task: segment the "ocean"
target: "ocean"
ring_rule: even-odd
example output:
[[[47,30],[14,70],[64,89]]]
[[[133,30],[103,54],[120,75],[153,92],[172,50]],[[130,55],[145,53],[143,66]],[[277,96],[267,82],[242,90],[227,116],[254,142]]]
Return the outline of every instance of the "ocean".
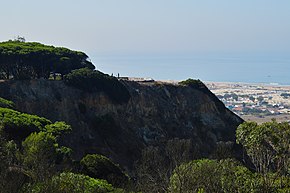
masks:
[[[99,70],[109,74],[118,75],[126,77],[138,77],[151,78],[155,80],[183,80],[188,78],[199,79],[203,81],[232,82],[258,83],[290,85],[290,56],[282,55],[236,55],[219,54],[197,55],[116,55],[96,55],[91,56],[92,61]]]

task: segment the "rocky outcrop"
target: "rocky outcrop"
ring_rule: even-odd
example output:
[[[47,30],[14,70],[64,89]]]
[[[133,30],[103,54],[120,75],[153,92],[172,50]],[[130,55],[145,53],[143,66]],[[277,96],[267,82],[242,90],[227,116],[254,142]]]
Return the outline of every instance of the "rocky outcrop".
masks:
[[[30,81],[8,81],[0,83],[0,97],[14,101],[17,109],[21,111],[45,117],[53,121],[59,121],[63,120],[72,125],[73,131],[63,139],[63,143],[73,149],[75,158],[79,159],[87,153],[99,153],[109,157],[116,162],[125,167],[131,167],[134,161],[138,159],[143,148],[150,145],[156,145],[170,139],[176,138],[187,139],[191,139],[200,150],[201,156],[208,156],[213,150],[217,142],[222,141],[235,141],[235,129],[243,121],[226,108],[206,87],[202,88],[193,88],[189,86],[181,86],[156,82],[142,83],[127,81],[122,82],[130,92],[131,97],[129,102],[121,104],[114,103],[104,92],[94,92],[90,93],[67,86],[61,81],[35,80]]]

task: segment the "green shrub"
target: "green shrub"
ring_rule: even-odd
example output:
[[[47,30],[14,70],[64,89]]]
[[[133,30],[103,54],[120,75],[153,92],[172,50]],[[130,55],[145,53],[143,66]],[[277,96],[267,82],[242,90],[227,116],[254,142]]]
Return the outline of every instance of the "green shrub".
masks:
[[[45,126],[42,130],[48,133],[52,133],[55,136],[60,136],[60,135],[71,131],[72,130],[71,126],[67,124],[64,122],[55,122],[54,124],[50,124]]]
[[[83,68],[75,70],[65,76],[64,79],[66,84],[85,91],[88,92],[103,92],[109,96],[114,102],[121,103],[128,102],[129,98],[130,100],[130,95],[127,89],[123,84],[119,82],[117,78],[110,76],[99,71],[95,71],[88,68]]]
[[[50,133],[42,132],[38,132],[40,133],[33,133],[26,138],[22,143],[23,153],[23,162],[26,166],[28,168],[35,168],[35,166],[39,164],[45,166],[54,164],[55,161],[57,156],[57,150],[58,146],[57,141],[55,136],[54,136]],[[45,167],[44,169],[49,169]]]
[[[185,164],[183,164],[176,168],[170,179],[170,192],[199,192],[197,191],[206,192],[259,192],[259,177],[255,174],[249,171],[247,168],[240,165],[236,162],[231,160],[222,160],[220,161],[204,159],[202,160],[195,160]]]
[[[114,188],[111,184],[107,183],[105,180],[95,179],[88,176],[73,173],[69,172],[64,172],[59,175],[57,175],[45,182],[39,183],[26,187],[26,192],[41,193],[96,193],[124,193],[123,189],[118,189]]]
[[[0,107],[5,108],[11,108],[11,109],[15,107],[15,104],[13,102],[0,97]]]
[[[36,132],[44,129],[45,125],[51,124],[51,121],[42,117],[38,117],[38,116],[19,112],[17,111],[6,108],[1,108],[0,106],[0,124],[2,127],[2,131],[6,138],[9,139],[13,139],[17,141],[21,141],[27,137],[29,135],[34,132]]]
[[[49,79],[51,72],[56,79],[56,73],[62,76],[68,73],[72,70],[87,67],[93,70],[95,67],[89,60],[88,56],[84,53],[79,51],[75,51],[62,47],[57,47],[46,45],[40,43],[34,42],[25,42],[16,40],[12,41],[0,42],[0,78],[9,79],[13,77],[13,79],[21,80],[26,79],[35,79],[42,78]]]
[[[197,80],[189,78],[189,79],[182,81],[181,81],[178,83],[179,85],[188,86],[195,88],[204,88],[205,86],[203,82],[198,79]]]
[[[44,181],[47,177],[51,177],[59,168],[63,161],[68,160],[70,156],[72,149],[62,146],[58,145],[58,137],[50,133],[41,131],[37,133],[33,133],[26,138],[22,143],[22,149],[21,160],[23,165],[28,172],[27,172],[34,181]]]
[[[118,165],[114,164],[111,160],[104,156],[96,154],[88,154],[90,155],[86,155],[80,162],[81,166],[81,172],[91,177],[96,178],[107,180],[110,183],[117,187],[125,187],[128,183],[128,176],[124,174]]]
[[[285,122],[279,123],[274,120],[271,122],[267,122],[260,124],[253,122],[244,122],[238,127],[236,131],[237,143],[242,144],[247,154],[255,167],[255,170],[266,180],[263,180],[263,187],[266,192],[272,189],[276,179],[281,179],[278,188],[284,189],[286,183],[289,187],[289,182],[281,180],[285,178],[289,180],[290,156],[290,127],[289,123]]]

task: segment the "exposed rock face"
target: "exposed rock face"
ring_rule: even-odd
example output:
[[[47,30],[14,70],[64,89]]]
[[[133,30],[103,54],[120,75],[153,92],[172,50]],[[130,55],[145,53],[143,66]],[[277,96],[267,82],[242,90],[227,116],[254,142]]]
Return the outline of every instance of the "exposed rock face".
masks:
[[[53,121],[65,121],[72,125],[73,129],[72,133],[64,139],[64,143],[74,150],[74,158],[79,159],[87,153],[101,153],[111,158],[116,162],[125,167],[131,167],[133,163],[140,155],[141,149],[149,145],[156,144],[173,138],[191,139],[200,148],[201,156],[207,156],[214,148],[217,141],[235,141],[235,129],[243,121],[230,111],[206,88],[201,88],[197,89],[186,86],[181,86],[159,83],[148,83],[124,82],[131,95],[129,102],[125,104],[117,104],[111,101],[109,97],[104,93],[87,93],[77,89],[66,86],[62,81],[32,80],[33,81],[10,81],[0,83],[0,96],[8,99],[14,101],[18,110],[24,112],[34,114],[45,117]]]

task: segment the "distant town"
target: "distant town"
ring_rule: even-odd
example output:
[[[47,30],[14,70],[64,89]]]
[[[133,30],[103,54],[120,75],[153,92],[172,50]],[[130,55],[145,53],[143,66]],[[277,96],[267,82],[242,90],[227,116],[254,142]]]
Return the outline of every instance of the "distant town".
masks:
[[[206,84],[211,91],[225,104],[225,106],[246,120],[261,122],[269,121],[274,118],[278,121],[285,121],[290,122],[290,86],[283,86],[276,84],[262,84],[234,83],[212,82],[206,82]]]

